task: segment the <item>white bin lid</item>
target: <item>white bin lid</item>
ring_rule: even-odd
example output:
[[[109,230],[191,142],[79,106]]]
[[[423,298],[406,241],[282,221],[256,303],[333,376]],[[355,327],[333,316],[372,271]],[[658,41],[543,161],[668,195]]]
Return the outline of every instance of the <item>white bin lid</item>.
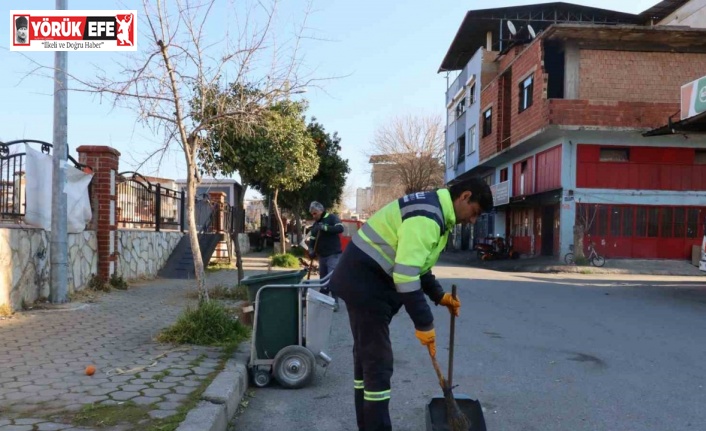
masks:
[[[307,301],[315,301],[333,306],[335,305],[335,299],[327,295],[320,293],[310,287],[307,291]]]

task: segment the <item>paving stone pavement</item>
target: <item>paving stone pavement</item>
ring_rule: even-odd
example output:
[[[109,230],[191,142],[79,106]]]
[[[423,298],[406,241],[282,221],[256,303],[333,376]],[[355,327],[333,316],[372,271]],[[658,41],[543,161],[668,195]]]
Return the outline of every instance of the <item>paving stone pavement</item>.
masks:
[[[37,418],[46,418],[51,412],[76,411],[91,403],[105,404],[131,401],[137,404],[155,406],[149,416],[159,418],[171,416],[188,397],[217,367],[221,353],[220,349],[194,346],[179,346],[159,344],[153,340],[161,329],[172,323],[187,304],[194,302],[185,295],[193,288],[193,280],[155,280],[132,285],[128,291],[114,291],[89,304],[71,304],[65,308],[17,313],[13,318],[0,321],[0,431],[83,430],[88,429]],[[207,283],[212,286],[218,284],[232,285],[237,278],[233,271],[227,270],[207,274]],[[267,270],[266,259],[257,256],[249,261],[248,275]],[[94,376],[87,376],[84,369],[92,364],[97,368]]]

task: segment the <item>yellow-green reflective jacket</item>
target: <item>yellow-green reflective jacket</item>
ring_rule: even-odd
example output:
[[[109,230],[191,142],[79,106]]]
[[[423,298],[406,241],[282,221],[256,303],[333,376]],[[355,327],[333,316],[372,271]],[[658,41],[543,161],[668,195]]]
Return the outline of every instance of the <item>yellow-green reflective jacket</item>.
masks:
[[[448,189],[440,189],[435,191],[414,193],[403,197],[388,204],[377,212],[366,222],[352,239],[353,243],[376,262],[386,272],[392,276],[397,291],[401,293],[413,292],[421,289],[420,276],[428,272],[437,261],[447,242],[449,233],[456,223],[452,200]]]

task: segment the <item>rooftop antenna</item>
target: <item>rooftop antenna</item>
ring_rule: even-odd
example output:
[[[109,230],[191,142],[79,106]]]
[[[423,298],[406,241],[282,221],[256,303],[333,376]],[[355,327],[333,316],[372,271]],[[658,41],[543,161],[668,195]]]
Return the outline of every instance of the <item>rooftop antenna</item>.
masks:
[[[516,28],[513,23],[509,20],[507,22],[507,26],[510,32],[513,37],[515,36],[517,32]]]
[[[528,26],[527,27],[531,37],[533,40],[536,36],[536,33],[532,26],[528,24]]]

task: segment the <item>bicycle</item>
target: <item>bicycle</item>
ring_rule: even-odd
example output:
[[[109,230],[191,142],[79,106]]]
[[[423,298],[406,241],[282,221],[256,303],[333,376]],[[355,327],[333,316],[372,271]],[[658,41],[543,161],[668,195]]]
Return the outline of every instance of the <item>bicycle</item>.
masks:
[[[590,242],[588,246],[589,253],[586,257],[590,264],[597,267],[602,267],[605,263],[605,258],[597,253],[595,247],[595,243]],[[574,256],[574,248],[573,243],[570,247],[570,252],[565,255],[564,260],[567,265],[571,265],[575,263]]]

